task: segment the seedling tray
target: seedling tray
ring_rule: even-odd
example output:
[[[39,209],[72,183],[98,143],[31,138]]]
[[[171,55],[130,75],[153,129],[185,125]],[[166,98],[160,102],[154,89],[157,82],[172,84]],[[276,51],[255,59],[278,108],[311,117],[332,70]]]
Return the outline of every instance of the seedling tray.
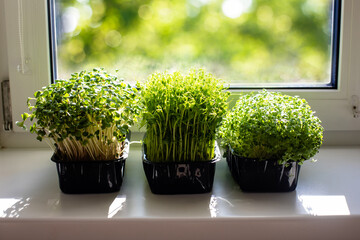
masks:
[[[227,153],[227,162],[232,176],[243,191],[252,192],[288,192],[296,190],[301,165],[296,162],[289,162],[285,164],[278,164],[276,160],[261,161],[257,159],[245,158],[237,155],[233,153],[232,149],[229,149]]]
[[[73,194],[94,193],[106,193],[119,191],[123,181],[125,170],[125,164],[129,150],[128,141],[125,146],[125,150],[122,158],[108,161],[96,161],[92,160],[86,161],[66,161],[60,160],[56,154],[52,156],[51,160],[56,163],[59,181],[59,187],[63,193]]]
[[[146,159],[146,146],[144,143],[143,148],[143,167],[151,192],[155,194],[191,194],[211,192],[213,185],[215,170],[216,166],[216,162],[220,160],[220,152],[218,146],[215,147],[215,156],[213,160],[202,162],[204,161],[190,162],[175,162],[163,163],[152,162]]]

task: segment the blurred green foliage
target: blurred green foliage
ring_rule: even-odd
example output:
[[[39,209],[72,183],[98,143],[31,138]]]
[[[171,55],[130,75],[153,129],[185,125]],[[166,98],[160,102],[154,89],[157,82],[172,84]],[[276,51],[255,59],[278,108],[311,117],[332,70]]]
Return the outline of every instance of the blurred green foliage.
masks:
[[[330,82],[331,44],[331,13],[332,1],[327,0],[158,0],[56,0],[58,49],[58,76],[65,79],[72,72],[99,66],[112,70],[119,69],[119,75],[129,80],[144,80],[151,73],[157,70],[186,70],[192,67],[203,67],[229,82],[236,83],[279,83]]]

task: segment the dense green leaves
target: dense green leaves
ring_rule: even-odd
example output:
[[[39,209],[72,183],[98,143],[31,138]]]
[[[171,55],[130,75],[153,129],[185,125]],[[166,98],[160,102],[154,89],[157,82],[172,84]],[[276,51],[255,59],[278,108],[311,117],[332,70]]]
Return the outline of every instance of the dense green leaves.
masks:
[[[272,93],[264,90],[256,94],[249,94],[241,96],[233,110],[228,112],[219,130],[219,134],[225,147],[231,147],[235,153],[243,157],[265,159],[272,159],[276,160],[280,163],[284,163],[288,161],[297,161],[301,163],[305,160],[309,159],[315,155],[322,144],[323,134],[323,128],[318,117],[316,117],[307,102],[303,99],[296,97],[289,96],[278,93]]]
[[[50,85],[35,93],[33,98],[28,98],[28,106],[32,114],[24,113],[22,116],[23,121],[16,124],[26,129],[24,122],[29,118],[38,120],[30,127],[30,132],[37,134],[37,140],[52,139],[54,144],[67,159],[78,160],[89,158],[100,160],[106,160],[113,159],[121,154],[121,147],[130,126],[135,123],[140,112],[138,102],[137,89],[126,84],[115,76],[109,74],[102,69],[95,69],[91,72],[83,71],[79,73],[73,73],[70,79],[66,80],[57,80],[56,83]]]
[[[147,147],[147,158],[151,161],[206,161],[214,158],[215,136],[215,132],[221,121],[223,116],[226,112],[227,100],[229,93],[224,91],[223,82],[201,69],[197,70],[193,69],[186,76],[178,72],[170,73],[164,72],[154,73],[144,85],[141,92],[143,108],[143,124],[146,125],[146,135],[144,142]]]

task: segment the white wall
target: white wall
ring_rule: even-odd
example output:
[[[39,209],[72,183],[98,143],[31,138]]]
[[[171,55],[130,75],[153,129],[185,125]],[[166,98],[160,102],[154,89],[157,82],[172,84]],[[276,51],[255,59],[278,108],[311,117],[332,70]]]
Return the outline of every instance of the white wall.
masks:
[[[7,79],[8,75],[8,71],[7,54],[6,43],[5,24],[5,19],[4,4],[4,0],[0,0],[0,47],[0,79],[2,80]]]

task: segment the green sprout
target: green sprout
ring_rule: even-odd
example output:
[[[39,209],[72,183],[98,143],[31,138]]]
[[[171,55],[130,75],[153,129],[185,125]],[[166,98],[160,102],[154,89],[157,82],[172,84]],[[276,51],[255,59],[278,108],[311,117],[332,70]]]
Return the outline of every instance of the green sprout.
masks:
[[[224,114],[226,113],[228,92],[224,91],[224,87],[223,82],[216,78],[211,74],[202,69],[192,69],[187,75],[183,75],[179,72],[170,73],[166,72],[161,72],[152,74],[144,85],[141,92],[143,108],[143,126],[146,125],[146,134],[144,141],[146,148],[147,159],[154,162],[166,162],[209,161],[214,157],[214,153],[216,134],[216,130],[220,123]]]
[[[322,143],[323,137],[323,130],[320,119],[316,117],[307,102],[303,99],[264,90],[255,94],[247,94],[240,97],[233,110],[227,113],[219,130],[219,135],[222,139],[222,145],[226,148],[231,147],[237,155],[248,158],[254,158],[262,160],[277,160],[280,165],[289,161],[296,161],[301,164],[306,160],[312,158],[318,151]]]
[[[30,127],[30,132],[36,134],[39,141],[46,140],[56,153],[60,155],[63,160],[111,160],[121,157],[124,146],[124,141],[131,125],[135,123],[140,112],[137,89],[125,84],[123,80],[107,73],[103,68],[95,69],[91,72],[83,71],[79,73],[73,73],[70,79],[66,80],[58,80],[54,83],[42,88],[42,90],[35,93],[33,98],[28,98],[27,104],[31,113],[26,113],[22,114],[22,121],[15,123],[26,130],[25,120],[29,119],[34,122]]]

